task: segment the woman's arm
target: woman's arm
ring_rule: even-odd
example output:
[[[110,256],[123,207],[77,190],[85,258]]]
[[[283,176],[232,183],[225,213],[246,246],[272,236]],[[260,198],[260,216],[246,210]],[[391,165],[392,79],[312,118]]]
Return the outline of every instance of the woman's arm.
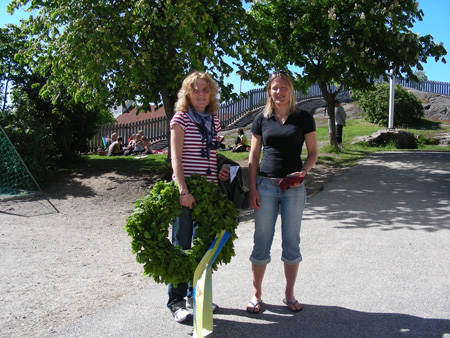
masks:
[[[305,176],[307,172],[308,172],[312,169],[316,162],[318,157],[317,140],[316,131],[305,134],[305,142],[307,150],[307,156],[303,164],[303,166],[301,172],[305,170]]]
[[[195,205],[195,200],[192,194],[190,194],[185,180],[184,174],[184,170],[182,164],[182,157],[184,141],[184,131],[179,125],[175,124],[172,128],[170,136],[171,152],[171,158],[172,168],[177,182],[180,195],[180,205],[192,209],[192,206]]]
[[[248,167],[249,173],[249,200],[250,206],[254,209],[259,209],[260,201],[260,197],[256,185],[257,176],[261,153],[262,139],[261,135],[253,134],[251,140],[251,147],[249,157]]]
[[[301,171],[292,173],[289,175],[294,175],[298,176],[305,177],[312,168],[316,162],[318,157],[316,132],[311,132],[305,135],[305,140],[307,151],[307,157],[304,162]],[[303,183],[296,183],[291,186],[294,188],[299,186]]]

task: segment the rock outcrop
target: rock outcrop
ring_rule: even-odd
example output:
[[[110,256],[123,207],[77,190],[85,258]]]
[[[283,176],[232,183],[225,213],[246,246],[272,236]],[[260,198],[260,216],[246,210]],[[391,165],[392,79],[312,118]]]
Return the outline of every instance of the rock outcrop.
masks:
[[[416,139],[413,133],[401,130],[380,130],[369,136],[357,137],[353,143],[365,142],[372,146],[380,146],[388,144],[392,142],[396,144],[396,148],[401,149],[413,149],[417,148]]]
[[[427,92],[423,92],[415,89],[405,88],[410,92],[414,94],[422,103],[424,108],[425,117],[428,118],[443,121],[450,121],[450,96],[431,93]]]

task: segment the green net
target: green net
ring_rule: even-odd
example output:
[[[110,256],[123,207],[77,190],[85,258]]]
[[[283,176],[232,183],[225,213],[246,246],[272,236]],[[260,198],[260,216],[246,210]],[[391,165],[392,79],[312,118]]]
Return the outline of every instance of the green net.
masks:
[[[0,126],[0,150],[1,148],[0,157],[0,201],[10,200],[29,197],[42,193],[41,189],[24,163],[2,128]]]

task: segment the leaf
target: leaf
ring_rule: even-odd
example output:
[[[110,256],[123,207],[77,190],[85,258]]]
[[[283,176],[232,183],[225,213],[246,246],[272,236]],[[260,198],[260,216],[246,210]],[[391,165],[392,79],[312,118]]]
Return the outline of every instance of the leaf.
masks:
[[[230,232],[231,238],[226,245],[236,238],[235,230],[237,226],[236,216],[237,212],[232,202],[228,201],[224,195],[220,195],[215,184],[207,181],[205,177],[198,175],[193,175],[185,180],[191,193],[195,192],[197,204],[192,213],[193,221],[201,225],[197,230],[192,249],[184,251],[177,246],[173,246],[168,238],[168,228],[173,219],[181,212],[178,189],[175,182],[157,182],[150,194],[137,201],[132,215],[127,218],[125,228],[132,239],[132,248],[138,262],[144,265],[144,273],[159,283],[174,283],[185,282],[193,278],[193,272],[214,239],[217,233],[224,229]],[[234,248],[229,246],[217,259],[217,264],[228,263],[234,254]]]

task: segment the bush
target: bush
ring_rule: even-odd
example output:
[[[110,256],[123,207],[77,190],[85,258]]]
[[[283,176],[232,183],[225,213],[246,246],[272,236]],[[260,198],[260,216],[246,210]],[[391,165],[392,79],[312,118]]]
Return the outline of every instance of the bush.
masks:
[[[40,184],[50,179],[52,174],[58,166],[65,162],[73,162],[79,160],[79,154],[87,150],[88,140],[93,136],[100,125],[105,122],[109,122],[110,113],[106,109],[90,110],[83,103],[78,103],[69,95],[64,87],[60,87],[60,95],[58,100],[53,101],[49,98],[43,98],[40,94],[40,89],[47,79],[37,74],[32,74],[24,77],[21,84],[14,87],[11,93],[11,106],[0,112],[0,122],[13,145],[35,178]]]
[[[7,110],[0,112],[0,123],[4,128],[6,134],[37,182],[40,184],[52,179],[52,174],[54,170],[56,162],[55,163],[56,146],[51,134],[51,129],[48,124],[36,117],[36,111],[30,108],[25,110],[17,108],[13,110]],[[21,99],[23,106],[27,101],[27,94],[23,93]]]
[[[377,124],[381,126],[387,127],[389,119],[389,86],[386,82],[380,85],[376,85],[376,89],[371,91],[356,91],[351,95],[354,100],[359,99],[359,104],[363,111],[365,120],[371,123]],[[401,86],[397,84],[398,85],[395,85],[394,114],[394,127],[410,126],[420,122],[424,115],[424,110],[421,103],[413,94],[408,92]]]

